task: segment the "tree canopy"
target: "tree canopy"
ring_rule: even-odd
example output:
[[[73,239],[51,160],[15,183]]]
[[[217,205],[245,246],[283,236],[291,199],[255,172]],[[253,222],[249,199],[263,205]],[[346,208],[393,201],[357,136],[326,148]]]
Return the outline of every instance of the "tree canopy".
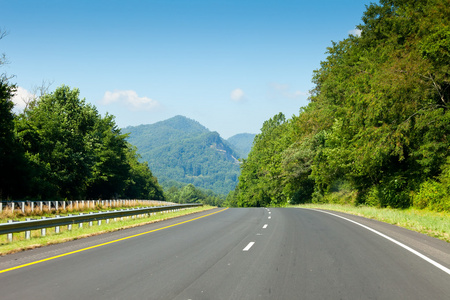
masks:
[[[238,186],[230,203],[239,206],[276,205],[291,202],[311,202],[350,201],[356,204],[363,203],[380,206],[407,207],[417,202],[425,203],[424,198],[430,185],[442,192],[441,209],[449,209],[448,162],[450,147],[450,116],[448,108],[450,97],[450,8],[445,0],[383,0],[378,4],[371,4],[366,10],[358,27],[361,32],[360,36],[351,35],[340,42],[334,42],[327,50],[327,58],[314,73],[313,80],[315,87],[311,92],[309,105],[301,109],[299,115],[285,121],[278,115],[264,123],[261,134],[256,137],[251,153],[242,166]],[[341,193],[337,201],[336,193]]]
[[[156,179],[152,174],[146,163],[140,163],[135,149],[126,140],[126,135],[122,134],[111,115],[101,116],[95,107],[80,99],[78,89],[71,89],[67,86],[61,86],[52,93],[46,94],[32,101],[22,114],[14,115],[11,111],[13,105],[10,100],[14,91],[14,86],[2,82],[1,113],[7,115],[2,120],[1,129],[5,134],[3,146],[14,147],[15,151],[2,151],[5,155],[1,159],[2,164],[8,164],[13,176],[8,180],[22,184],[6,188],[7,181],[2,181],[2,198],[25,199],[78,199],[119,198],[164,199],[163,192]]]

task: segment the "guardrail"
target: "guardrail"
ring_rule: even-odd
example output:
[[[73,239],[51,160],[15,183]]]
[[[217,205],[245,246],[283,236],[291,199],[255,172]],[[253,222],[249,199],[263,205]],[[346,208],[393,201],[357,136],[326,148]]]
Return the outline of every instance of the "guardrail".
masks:
[[[172,211],[193,207],[202,206],[203,204],[195,204],[184,204],[163,206],[142,208],[135,208],[85,214],[87,213],[81,213],[77,215],[62,216],[57,216],[53,218],[31,219],[27,219],[27,221],[19,221],[15,222],[11,220],[7,223],[0,224],[0,234],[8,234],[8,240],[12,242],[12,233],[25,232],[25,238],[28,239],[31,237],[31,230],[36,230],[41,229],[41,235],[45,236],[47,228],[55,227],[55,232],[59,234],[60,226],[68,226],[68,230],[71,230],[73,225],[78,224],[81,228],[83,223],[89,222],[92,227],[92,222],[97,221],[100,226],[102,220],[107,220],[108,224],[110,219],[114,219],[132,216],[148,214],[159,212]]]
[[[26,209],[32,212],[38,210],[43,211],[44,207],[49,210],[58,211],[59,208],[64,210],[67,208],[75,209],[88,208],[94,208],[99,205],[104,206],[111,207],[130,206],[139,204],[140,205],[153,205],[172,204],[168,202],[156,200],[148,200],[126,199],[117,199],[115,200],[71,200],[49,201],[51,200],[43,201],[28,200],[20,201],[21,200],[13,201],[5,201],[7,200],[0,201],[0,212],[5,209],[9,209],[13,211],[17,209],[22,211],[24,214]]]

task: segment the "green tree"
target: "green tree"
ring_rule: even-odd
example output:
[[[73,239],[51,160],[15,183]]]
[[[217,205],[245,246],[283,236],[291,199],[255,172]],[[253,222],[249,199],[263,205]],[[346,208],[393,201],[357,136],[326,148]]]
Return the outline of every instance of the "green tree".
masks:
[[[293,202],[324,201],[334,201],[334,194],[347,190],[356,203],[404,208],[411,205],[410,193],[419,191],[424,196],[438,184],[445,191],[446,177],[442,175],[445,171],[450,149],[450,118],[448,106],[450,98],[450,7],[445,0],[381,0],[379,4],[370,4],[363,16],[360,36],[351,36],[339,42],[333,42],[326,59],[314,73],[313,80],[315,86],[311,93],[309,106],[301,109],[300,115],[277,125],[276,118],[265,122],[261,134],[256,137],[252,151],[244,162],[236,191],[229,195],[228,202],[237,206],[253,206],[284,203],[286,199]]]
[[[447,44],[442,40],[447,34],[446,25],[449,21],[448,10],[443,1],[380,1],[380,5],[373,4],[369,6],[363,17],[364,24],[358,27],[362,30],[361,37],[351,37],[333,45],[329,50],[329,56],[316,73],[314,79],[317,87],[311,101],[335,108],[333,115],[334,125],[327,131],[325,147],[316,158],[313,167],[313,175],[317,183],[316,187],[325,186],[322,192],[326,193],[331,185],[342,178],[349,180],[362,196],[374,186],[380,186],[382,205],[404,207],[409,205],[408,190],[413,189],[426,178],[439,174],[439,166],[444,162],[449,150],[447,105],[448,99]]]
[[[85,143],[85,138],[95,122],[92,118],[92,108],[85,105],[84,100],[79,100],[79,90],[71,90],[66,86],[62,86],[53,93],[45,95],[39,99],[35,106],[22,114],[17,123],[20,142],[24,147],[30,163],[32,178],[31,186],[33,195],[45,198],[52,198],[57,197],[73,199],[85,196],[86,180],[91,176],[89,166],[91,157],[87,151]]]
[[[2,75],[0,79],[0,170],[3,170],[0,173],[0,199],[8,198],[16,196],[18,192],[18,188],[23,182],[23,154],[17,142],[14,127],[14,115],[12,111],[14,105],[11,99],[15,93],[16,87],[8,82],[6,75]]]
[[[283,134],[289,124],[282,113],[280,113],[264,123],[260,133],[255,137],[252,149],[247,159],[243,160],[239,182],[235,195],[236,199],[234,203],[238,206],[255,206],[282,205],[288,202],[288,196],[284,193],[283,182],[284,180],[282,166],[282,161],[285,149],[289,146],[290,142],[289,137]]]
[[[46,94],[36,100],[17,120],[16,125],[20,143],[25,150],[28,161],[30,178],[30,189],[27,196],[47,199],[50,198],[85,199],[126,197],[148,199],[164,199],[161,188],[152,174],[147,164],[138,162],[136,151],[126,140],[127,135],[122,134],[111,115],[101,116],[95,107],[85,103],[84,99],[80,99],[78,89],[71,89],[66,86],[62,86],[50,94]]]
[[[86,136],[88,140],[86,147],[91,158],[92,164],[90,167],[91,173],[87,182],[87,198],[116,198],[121,196],[126,184],[126,180],[128,179],[130,170],[130,162],[127,158],[127,153],[129,145],[126,141],[126,135],[121,134],[120,130],[114,122],[114,117],[110,115],[101,118],[96,111],[91,111],[92,117],[94,121],[93,126]]]
[[[188,184],[181,189],[179,197],[180,203],[194,203],[198,202],[205,197],[201,191],[195,188],[196,187],[192,184]]]
[[[130,167],[128,178],[125,182],[125,186],[124,195],[128,198],[141,199],[162,200],[166,200],[162,189],[158,183],[157,179],[152,174],[148,166],[147,162],[140,163],[139,160],[140,156],[136,153],[136,148],[128,144],[127,161]],[[176,202],[168,199],[169,201]]]
[[[0,174],[0,199],[15,198],[23,195],[26,191],[26,168],[25,164],[24,153],[17,141],[14,124],[15,116],[12,110],[14,106],[12,99],[16,91],[16,85],[9,82],[12,77],[2,72],[0,75],[0,170],[3,170]],[[6,55],[1,53],[0,60],[0,68],[7,63]],[[6,36],[6,32],[0,30],[0,40]]]

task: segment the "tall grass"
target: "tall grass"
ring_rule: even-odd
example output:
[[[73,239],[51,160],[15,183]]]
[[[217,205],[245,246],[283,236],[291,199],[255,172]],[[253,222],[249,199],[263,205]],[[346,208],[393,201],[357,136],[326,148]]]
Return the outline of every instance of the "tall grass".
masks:
[[[11,219],[18,220],[24,220],[28,217],[43,217],[41,216],[50,217],[56,215],[65,215],[73,213],[82,212],[93,212],[104,211],[114,209],[123,209],[135,207],[140,207],[157,206],[155,205],[147,205],[141,204],[137,201],[130,201],[129,205],[123,205],[118,203],[109,205],[108,203],[103,204],[99,203],[94,206],[88,204],[75,206],[75,205],[63,207],[59,207],[58,210],[52,209],[47,205],[43,205],[42,209],[38,206],[34,207],[32,211],[31,206],[27,205],[24,207],[24,211],[17,207],[13,210],[9,207],[5,207],[0,213],[0,223],[5,222]]]

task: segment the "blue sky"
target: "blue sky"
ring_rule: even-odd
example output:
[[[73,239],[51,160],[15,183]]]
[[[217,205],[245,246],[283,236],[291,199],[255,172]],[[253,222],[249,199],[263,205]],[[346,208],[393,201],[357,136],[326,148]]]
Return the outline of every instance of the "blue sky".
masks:
[[[0,28],[9,34],[0,41],[0,53],[5,53],[10,62],[1,71],[15,76],[11,81],[19,86],[16,110],[20,110],[20,100],[44,82],[51,82],[50,91],[64,84],[80,90],[81,97],[95,105],[101,114],[109,113],[115,115],[119,127],[153,123],[178,115],[183,115],[198,121],[212,131],[218,131],[225,139],[237,133],[258,133],[264,121],[282,111],[287,117],[298,114],[300,107],[307,105],[308,91],[314,87],[311,81],[313,70],[318,69],[331,42],[345,39],[360,22],[365,8],[371,1],[346,0],[282,1],[245,0],[235,1],[202,0],[98,1],[94,0],[60,1],[12,1],[0,0]]]

